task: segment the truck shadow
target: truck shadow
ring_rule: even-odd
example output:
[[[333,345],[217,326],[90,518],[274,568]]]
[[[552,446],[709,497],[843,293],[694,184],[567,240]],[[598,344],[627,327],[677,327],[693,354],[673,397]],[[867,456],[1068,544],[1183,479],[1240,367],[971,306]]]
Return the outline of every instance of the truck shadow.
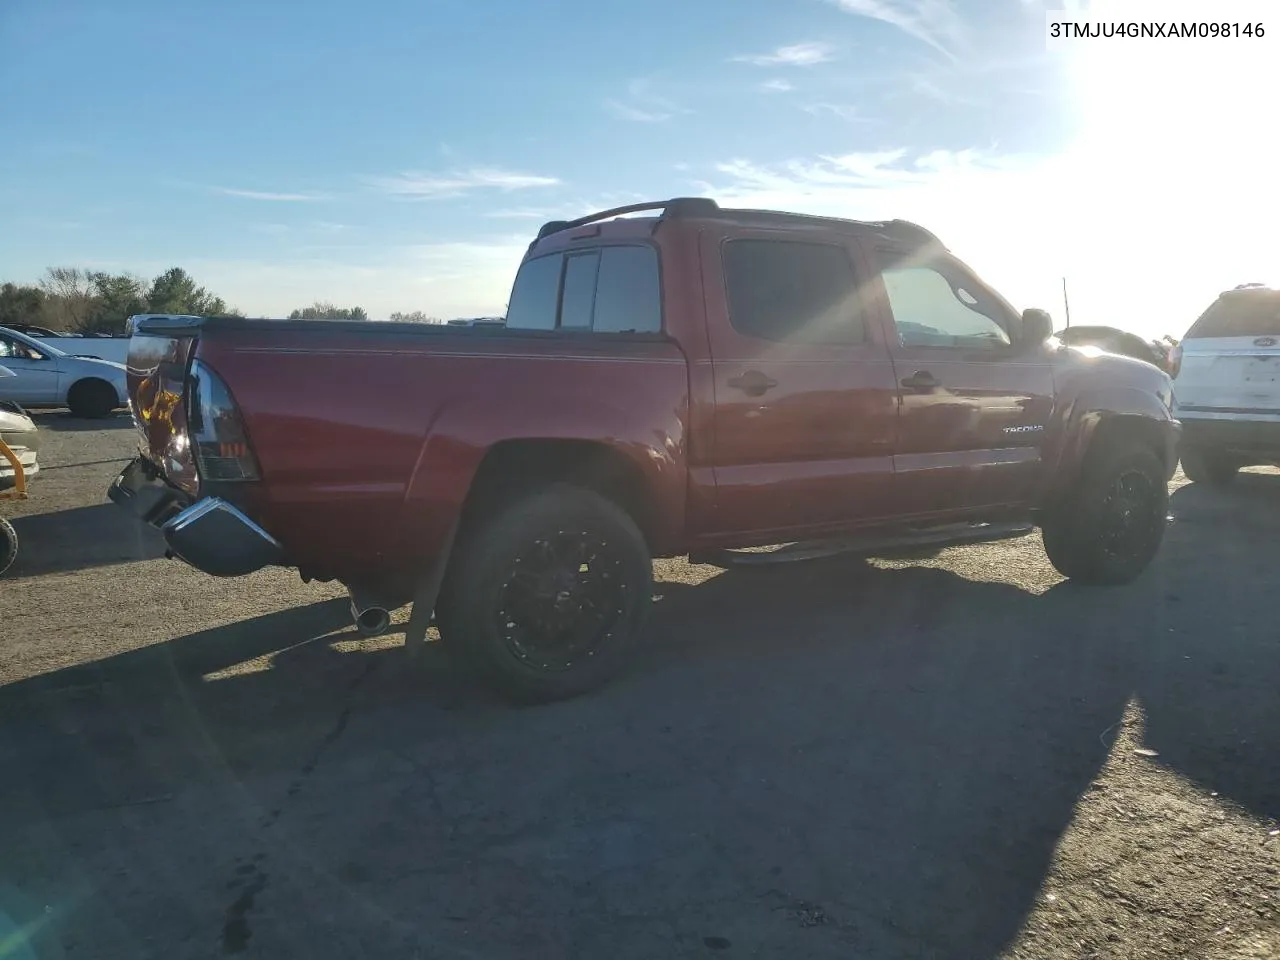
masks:
[[[701,583],[662,582],[647,649],[632,672],[598,695],[517,712],[457,681],[435,643],[407,670],[403,650],[353,635],[341,599],[279,612],[15,684],[0,690],[9,789],[0,799],[0,839],[9,879],[87,875],[101,892],[61,932],[88,937],[107,913],[137,914],[132,930],[146,931],[147,897],[112,893],[109,875],[123,863],[145,864],[157,881],[220,890],[225,876],[187,878],[166,864],[223,864],[226,848],[270,850],[277,893],[375,937],[391,917],[426,936],[468,920],[466,945],[488,957],[525,956],[571,942],[581,956],[666,957],[683,936],[767,955],[997,957],[1024,922],[1078,801],[1109,754],[1111,730],[1135,696],[1147,710],[1148,741],[1171,767],[1262,812],[1276,802],[1274,745],[1258,735],[1275,725],[1276,660],[1260,648],[1261,598],[1194,590],[1192,524],[1174,524],[1166,553],[1143,579],[1126,590],[1090,590],[1063,583],[1040,595],[926,566],[886,569],[856,560],[721,574]],[[154,835],[145,853],[124,849],[121,830],[138,807]],[[95,824],[88,846],[41,841],[73,822]],[[1204,565],[1251,562],[1267,537],[1255,531],[1250,548],[1232,547]],[[1248,766],[1213,754],[1242,733],[1255,747]],[[1221,509],[1245,526],[1247,508],[1191,504],[1188,510]]]
[[[73,571],[160,558],[166,552],[163,538],[158,531],[139,522],[110,502],[47,513],[39,513],[16,517],[11,521],[19,537],[20,547],[18,558],[6,576],[12,578]]]

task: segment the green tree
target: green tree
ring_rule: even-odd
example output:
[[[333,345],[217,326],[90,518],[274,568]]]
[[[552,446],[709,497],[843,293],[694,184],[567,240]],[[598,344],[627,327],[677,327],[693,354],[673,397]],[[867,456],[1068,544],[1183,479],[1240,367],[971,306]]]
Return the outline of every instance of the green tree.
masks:
[[[144,279],[128,274],[111,275],[104,272],[90,274],[95,296],[95,308],[82,327],[84,332],[120,333],[124,331],[127,318],[134,314],[148,312],[148,285]]]
[[[342,320],[355,320],[364,321],[369,319],[365,310],[358,306],[349,308],[340,308],[329,302],[316,301],[312,306],[294,310],[289,314],[288,319],[293,320],[327,319]]]
[[[37,286],[21,285],[6,282],[0,286],[0,327],[20,323],[37,323],[41,320],[46,298],[43,290]]]
[[[397,322],[409,322],[439,324],[443,322],[440,318],[428,315],[423,311],[417,310],[410,312],[395,312],[390,315],[390,320]]]
[[[146,297],[146,310],[140,312],[201,315],[224,315],[230,312],[225,302],[197,284],[195,280],[181,268],[173,267],[155,278]]]

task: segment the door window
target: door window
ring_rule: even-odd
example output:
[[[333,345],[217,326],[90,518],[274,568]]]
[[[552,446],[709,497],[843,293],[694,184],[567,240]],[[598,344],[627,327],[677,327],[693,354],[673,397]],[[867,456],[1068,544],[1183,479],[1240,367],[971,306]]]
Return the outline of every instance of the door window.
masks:
[[[944,347],[974,349],[1007,347],[1011,342],[1008,332],[994,316],[998,312],[982,304],[980,291],[969,290],[964,277],[933,266],[907,265],[886,268],[882,275],[890,307],[901,344],[905,347]]]
[[[43,359],[43,354],[29,347],[23,342],[0,336],[0,358],[5,359],[38,360]]]
[[[835,244],[759,239],[736,239],[724,244],[723,257],[731,326],[740,333],[767,341],[862,343],[866,338],[866,329],[854,272],[847,249]]]

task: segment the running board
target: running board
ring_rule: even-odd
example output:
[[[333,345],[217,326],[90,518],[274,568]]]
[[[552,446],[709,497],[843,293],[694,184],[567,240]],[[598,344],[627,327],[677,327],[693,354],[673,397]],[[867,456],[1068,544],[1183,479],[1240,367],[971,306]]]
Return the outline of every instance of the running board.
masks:
[[[1005,522],[976,524],[966,523],[873,536],[840,538],[789,543],[767,550],[715,549],[690,553],[690,563],[712,565],[728,568],[768,566],[822,559],[838,556],[877,556],[907,553],[925,547],[941,548],[1007,540],[1027,535],[1035,529],[1034,524]]]

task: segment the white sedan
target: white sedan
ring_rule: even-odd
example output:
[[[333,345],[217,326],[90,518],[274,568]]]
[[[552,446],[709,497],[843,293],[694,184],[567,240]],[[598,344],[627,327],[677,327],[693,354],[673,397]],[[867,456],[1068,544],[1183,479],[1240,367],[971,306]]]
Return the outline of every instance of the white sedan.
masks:
[[[9,400],[26,407],[68,407],[75,416],[97,418],[108,416],[114,410],[127,405],[126,365],[115,362],[71,356],[47,340],[39,340],[0,326],[0,362],[16,375],[0,379],[0,400]]]

